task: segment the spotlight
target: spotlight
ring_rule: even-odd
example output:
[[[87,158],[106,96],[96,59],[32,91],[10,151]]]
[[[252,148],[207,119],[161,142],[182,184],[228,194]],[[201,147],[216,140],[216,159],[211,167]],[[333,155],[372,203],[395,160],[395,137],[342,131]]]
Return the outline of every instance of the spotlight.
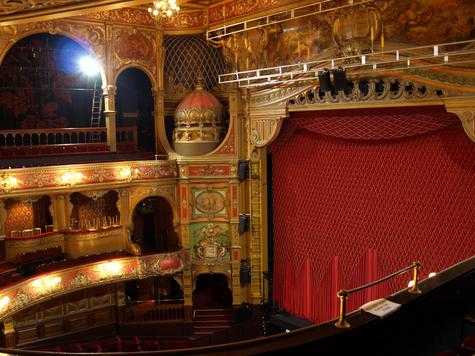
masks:
[[[93,77],[97,75],[99,73],[100,69],[99,64],[96,59],[90,56],[84,56],[79,59],[78,63],[80,71],[84,74],[89,77]]]
[[[330,92],[333,90],[333,86],[331,80],[331,75],[329,70],[327,69],[322,70],[324,71],[319,71],[318,74],[319,81],[320,83],[320,87],[321,91],[326,92]]]
[[[336,91],[344,91],[344,92],[348,91],[349,87],[348,82],[346,75],[346,71],[342,68],[341,67],[333,71],[333,76],[334,84]]]

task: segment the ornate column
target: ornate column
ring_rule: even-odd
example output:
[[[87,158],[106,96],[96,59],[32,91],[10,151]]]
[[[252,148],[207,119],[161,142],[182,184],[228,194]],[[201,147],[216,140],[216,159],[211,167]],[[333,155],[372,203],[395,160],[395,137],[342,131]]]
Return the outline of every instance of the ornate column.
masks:
[[[54,230],[57,231],[63,230],[67,227],[66,214],[65,196],[60,194],[58,195],[54,195],[52,198],[53,214],[52,212]]]
[[[108,85],[103,88],[103,92],[105,107],[104,113],[105,115],[105,120],[107,136],[107,144],[110,152],[116,152],[117,149],[116,144],[116,118],[115,103],[116,87],[113,85]]]
[[[0,260],[4,259],[6,255],[5,238],[5,221],[7,217],[7,212],[5,208],[5,204],[3,200],[0,200]]]
[[[250,241],[248,249],[248,260],[250,261],[251,269],[250,299],[253,304],[257,304],[261,302],[263,297],[263,272],[267,271],[267,195],[266,156],[266,152],[265,148],[256,148],[251,154],[251,174],[249,194],[251,219],[250,224]]]
[[[119,198],[117,202],[117,207],[119,211],[120,215],[120,225],[121,225],[126,228],[130,228],[131,223],[130,218],[130,205],[129,201],[130,195],[129,190],[125,188],[126,189],[120,189],[118,193],[119,193]]]
[[[8,319],[3,322],[4,346],[6,348],[12,348],[16,346],[16,342],[15,331],[13,321],[12,319]]]
[[[457,98],[448,98],[444,100],[444,102],[447,112],[453,113],[457,115],[461,122],[466,133],[471,140],[475,143],[475,97],[461,97]]]
[[[7,218],[7,212],[5,208],[5,204],[3,200],[0,200],[0,237],[4,236],[5,234],[5,226],[4,226],[6,218]]]

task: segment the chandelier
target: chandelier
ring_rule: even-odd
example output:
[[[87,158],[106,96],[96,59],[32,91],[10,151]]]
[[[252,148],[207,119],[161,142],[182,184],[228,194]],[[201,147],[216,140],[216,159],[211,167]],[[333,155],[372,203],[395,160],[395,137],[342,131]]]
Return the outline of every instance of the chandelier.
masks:
[[[153,3],[152,7],[148,7],[148,11],[153,17],[158,18],[169,18],[175,15],[180,11],[180,7],[177,5],[177,1],[175,0],[155,0]]]

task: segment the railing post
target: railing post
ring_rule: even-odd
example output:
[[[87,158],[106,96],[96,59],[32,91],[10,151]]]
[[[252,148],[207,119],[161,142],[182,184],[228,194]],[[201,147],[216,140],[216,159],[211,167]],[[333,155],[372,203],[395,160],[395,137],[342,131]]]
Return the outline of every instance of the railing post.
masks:
[[[343,290],[340,290],[337,294],[338,297],[340,301],[339,312],[339,318],[335,325],[338,328],[349,328],[350,324],[346,321],[346,317],[347,301],[348,295],[347,291]]]
[[[412,287],[407,291],[412,294],[420,294],[422,293],[420,289],[418,287],[418,283],[419,271],[421,266],[420,262],[414,262],[413,265],[413,277],[412,281],[413,283]]]

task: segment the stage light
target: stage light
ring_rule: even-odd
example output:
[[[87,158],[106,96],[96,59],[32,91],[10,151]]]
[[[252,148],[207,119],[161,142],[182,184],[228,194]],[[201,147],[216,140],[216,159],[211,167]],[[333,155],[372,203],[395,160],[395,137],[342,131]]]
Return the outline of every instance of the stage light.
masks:
[[[2,296],[4,297],[0,298],[0,312],[4,312],[8,306],[10,302],[10,298],[7,296]]]
[[[93,77],[100,73],[100,67],[98,62],[97,61],[97,60],[90,56],[84,56],[79,59],[78,63],[80,71],[84,74],[89,77]]]
[[[128,181],[132,180],[132,169],[129,167],[123,167],[119,169],[118,174],[119,179]]]
[[[84,178],[84,175],[80,172],[65,172],[60,178],[60,182],[64,185],[72,186],[77,184],[81,182]]]
[[[109,262],[102,263],[99,267],[102,273],[102,278],[109,278],[118,276],[122,274],[123,267],[122,263],[121,263],[117,261],[107,261]]]
[[[344,92],[348,91],[349,87],[348,79],[347,79],[346,75],[346,71],[342,68],[341,67],[333,71],[333,81],[336,91],[344,91]]]
[[[326,92],[330,92],[333,90],[333,86],[331,80],[331,75],[329,70],[327,69],[318,72],[318,75],[320,86],[321,91]]]

